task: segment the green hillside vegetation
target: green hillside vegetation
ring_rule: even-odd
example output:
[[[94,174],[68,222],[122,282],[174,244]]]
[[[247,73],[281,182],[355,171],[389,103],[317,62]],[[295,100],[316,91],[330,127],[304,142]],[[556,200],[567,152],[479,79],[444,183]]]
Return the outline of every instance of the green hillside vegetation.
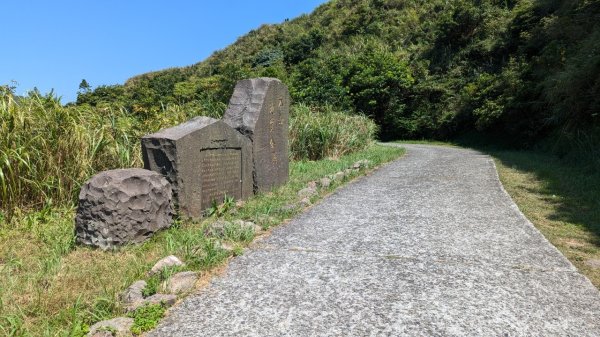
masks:
[[[313,106],[327,104],[371,117],[380,127],[380,140],[419,138],[449,139],[476,134],[516,147],[539,147],[599,165],[600,84],[600,0],[333,0],[317,8],[313,13],[276,25],[264,25],[242,37],[231,46],[194,65],[141,75],[128,80],[124,85],[104,86],[80,94],[76,103],[93,105],[118,104],[137,114],[155,116],[165,106],[176,104],[189,108],[222,112],[237,79],[258,76],[270,76],[282,79],[290,88],[294,101]]]

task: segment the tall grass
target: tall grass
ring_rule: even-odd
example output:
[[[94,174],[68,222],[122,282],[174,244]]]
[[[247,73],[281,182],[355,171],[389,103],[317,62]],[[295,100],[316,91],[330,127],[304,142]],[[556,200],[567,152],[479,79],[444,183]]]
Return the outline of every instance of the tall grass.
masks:
[[[151,113],[132,112],[120,107],[61,106],[59,99],[49,94],[45,96],[36,94],[16,99],[9,93],[0,93],[0,228],[3,222],[10,223],[15,216],[33,210],[40,210],[51,205],[72,207],[75,203],[81,184],[98,171],[117,168],[138,167],[142,165],[139,138],[144,134],[175,125],[195,116],[204,115],[219,117],[221,111],[206,111],[207,107],[200,103],[186,106],[170,105]],[[352,116],[334,110],[330,107],[316,108],[300,105],[292,108],[290,127],[291,156],[295,159],[316,159],[339,156],[363,149],[371,143],[376,131],[376,125],[364,116]]]
[[[330,106],[315,108],[300,104],[292,108],[290,123],[290,145],[292,157],[296,159],[305,159],[316,160],[330,157],[334,158],[363,149],[370,145],[374,139],[377,131],[377,126],[373,121],[364,116],[358,115],[353,115],[335,110]]]

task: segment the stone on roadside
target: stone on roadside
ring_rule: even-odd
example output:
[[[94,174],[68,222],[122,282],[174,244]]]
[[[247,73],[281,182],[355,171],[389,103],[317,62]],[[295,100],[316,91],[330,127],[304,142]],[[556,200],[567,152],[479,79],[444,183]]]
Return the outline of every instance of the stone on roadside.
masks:
[[[279,222],[274,217],[266,215],[261,215],[256,218],[258,224],[262,227],[270,227],[277,224]]]
[[[171,184],[161,174],[143,169],[119,169],[102,172],[94,176],[83,185],[79,197],[79,202],[75,221],[76,243],[107,250],[130,244],[140,243],[151,237],[155,232],[171,226],[173,213]]]
[[[316,186],[314,187],[308,187],[303,189],[298,192],[298,196],[303,197],[301,198],[308,197],[309,197],[317,193],[317,191]]]
[[[228,243],[224,242],[218,242],[216,246],[219,249],[224,250],[228,252],[233,252],[234,248],[234,246]]]
[[[256,234],[261,233],[264,229],[263,227],[257,224],[255,224],[254,227],[254,233]]]
[[[243,230],[248,229],[254,229],[255,227],[255,223],[250,221],[238,220],[236,220],[232,223],[238,226]]]
[[[600,269],[600,259],[589,259],[584,262],[584,264],[593,269]]]
[[[343,180],[345,176],[344,172],[340,171],[339,171],[332,176],[332,180],[337,181],[341,181]]]
[[[90,327],[90,330],[87,336],[94,336],[98,337],[101,336],[105,336],[104,332],[110,331],[114,331],[115,334],[110,333],[109,337],[110,336],[121,337],[128,337],[133,335],[130,330],[134,323],[134,319],[126,317],[120,317],[112,319],[103,321],[96,323]]]
[[[186,293],[193,289],[197,280],[199,276],[196,272],[187,271],[174,274],[167,280],[162,284],[162,288],[165,292],[176,295],[182,293]]]
[[[162,271],[163,269],[171,267],[180,266],[184,266],[184,264],[180,259],[173,255],[170,255],[158,261],[151,269],[149,273],[150,276],[158,273]]]
[[[167,308],[175,304],[177,300],[177,296],[172,294],[155,294],[146,298],[141,301],[136,302],[126,307],[125,308],[125,312],[132,312],[142,307],[147,305],[151,305],[160,304]]]
[[[365,159],[366,160],[360,160],[354,163],[352,167],[354,169],[361,169],[368,168],[370,165],[370,161]]]
[[[328,188],[331,184],[331,179],[325,177],[321,179],[320,180],[320,184],[321,188]]]
[[[96,331],[93,335],[89,335],[88,333],[88,336],[95,337],[114,337],[113,332],[112,332],[108,330],[98,330],[100,331]]]
[[[300,206],[301,205],[305,207],[308,207],[312,205],[312,204],[309,198],[307,197],[303,198],[300,202]]]
[[[205,236],[208,236],[221,237],[225,236],[226,230],[226,228],[230,227],[232,224],[231,222],[222,220],[217,220],[206,227],[204,231]]]
[[[307,187],[309,188],[316,189],[317,187],[317,182],[315,181],[311,181],[307,183]]]
[[[130,306],[133,304],[144,300],[143,294],[143,290],[146,288],[147,284],[144,280],[138,280],[128,287],[125,291],[120,294],[120,301],[126,306]]]
[[[255,78],[238,81],[235,87],[227,109],[223,116],[223,121],[250,139],[252,143],[252,153],[254,172],[254,186],[257,191],[267,192],[286,183],[289,177],[289,115],[290,97],[288,89],[280,80],[272,78]]]

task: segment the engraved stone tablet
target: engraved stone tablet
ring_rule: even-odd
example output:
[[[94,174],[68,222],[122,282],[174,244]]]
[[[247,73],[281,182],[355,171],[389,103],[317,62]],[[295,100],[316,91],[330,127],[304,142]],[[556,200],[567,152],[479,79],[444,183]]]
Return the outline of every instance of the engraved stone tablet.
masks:
[[[172,184],[175,203],[182,216],[193,218],[198,218],[202,216],[202,212],[212,204],[213,200],[219,203],[223,201],[225,196],[243,199],[253,194],[252,164],[251,142],[238,132],[223,122],[218,120],[206,117],[196,117],[188,122],[142,137],[142,148],[145,168],[164,174]]]
[[[223,121],[243,134],[249,137],[252,142],[254,178],[254,191],[266,191],[286,183],[289,177],[288,138],[289,112],[290,99],[287,87],[279,80],[272,78],[258,78],[239,81],[236,86],[228,107],[223,117]]]

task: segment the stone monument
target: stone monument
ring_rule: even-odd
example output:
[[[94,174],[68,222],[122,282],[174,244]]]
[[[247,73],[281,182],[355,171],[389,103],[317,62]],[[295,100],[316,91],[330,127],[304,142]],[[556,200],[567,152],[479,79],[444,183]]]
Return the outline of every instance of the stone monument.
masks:
[[[268,191],[275,187],[285,184],[289,177],[289,153],[288,134],[290,97],[287,87],[279,80],[272,78],[258,78],[238,81],[228,107],[223,117],[223,121],[249,138],[252,143],[254,191]]]
[[[162,130],[156,133],[144,136],[142,140],[144,168],[163,174],[172,185],[175,203],[182,216],[192,218],[200,218],[204,210],[211,206],[213,200],[220,204],[226,196],[241,200],[253,194],[252,165],[252,151],[250,141],[245,137],[222,121],[207,117],[198,117],[174,127]]]

